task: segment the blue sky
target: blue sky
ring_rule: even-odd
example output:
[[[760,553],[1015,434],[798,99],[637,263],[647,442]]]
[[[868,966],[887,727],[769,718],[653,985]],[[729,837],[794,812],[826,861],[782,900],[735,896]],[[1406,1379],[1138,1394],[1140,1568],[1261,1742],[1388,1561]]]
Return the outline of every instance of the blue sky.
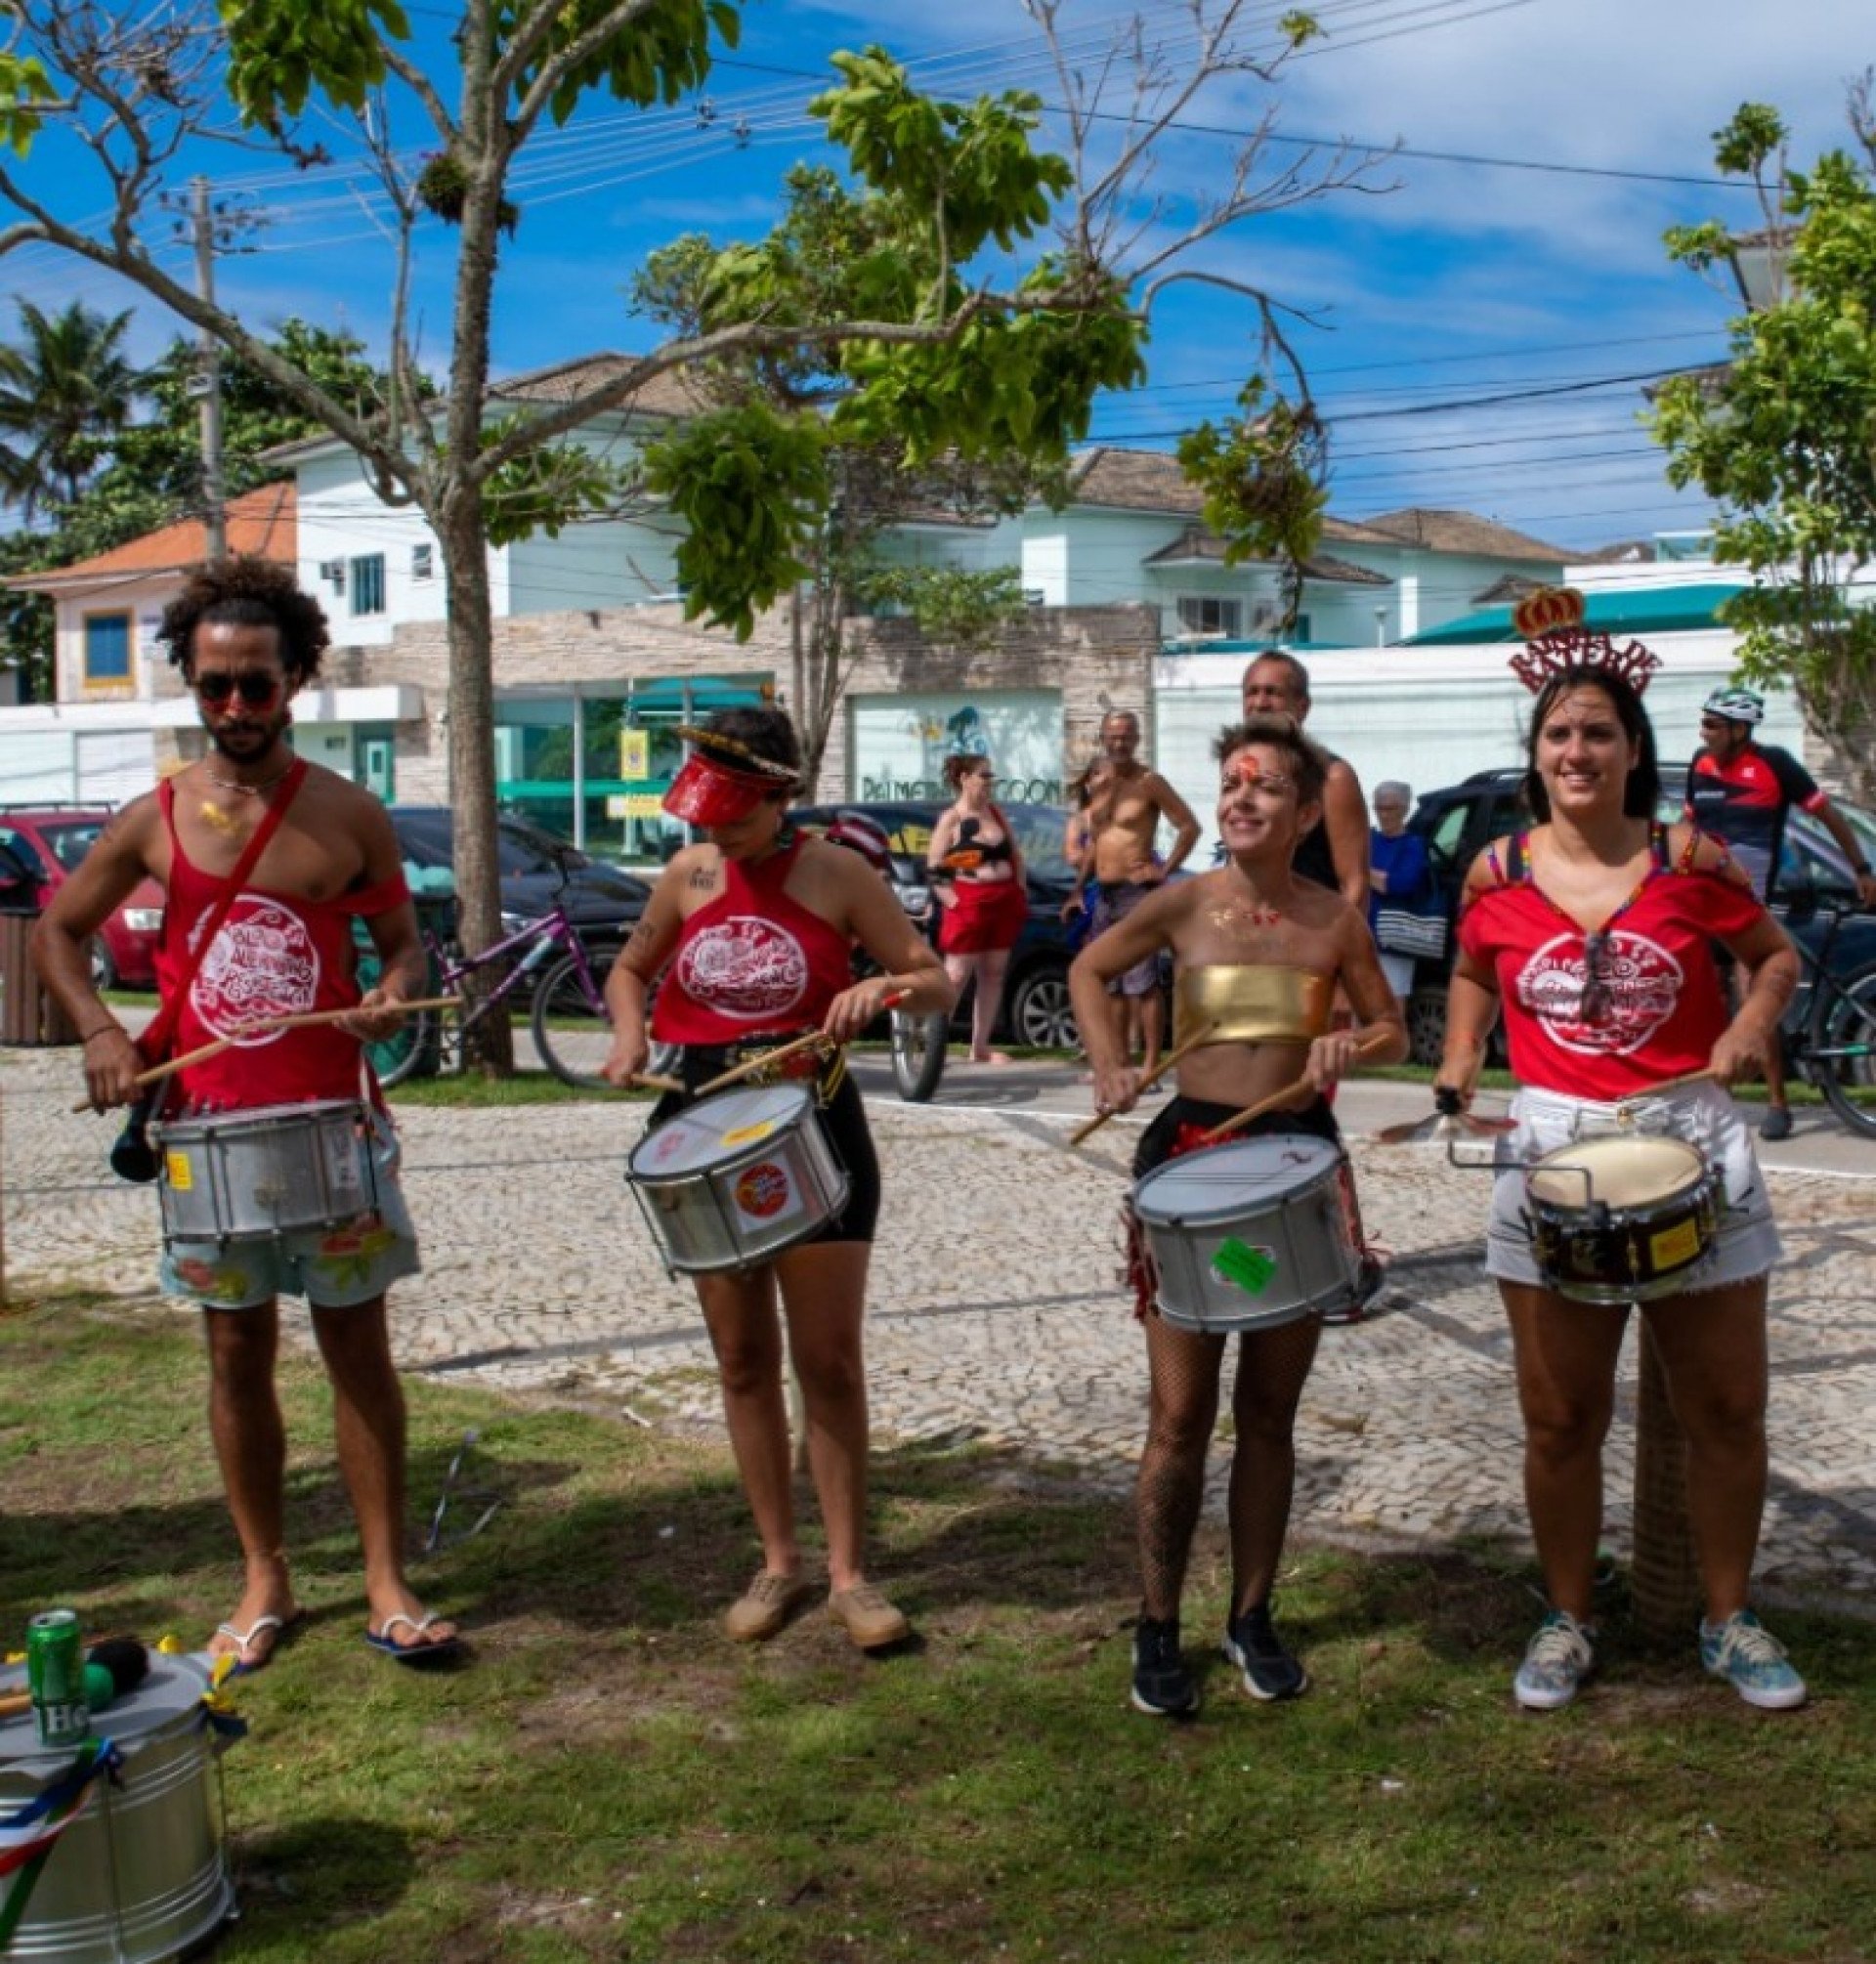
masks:
[[[1758,222],[1752,199],[1711,176],[1710,135],[1746,98],[1776,103],[1793,126],[1796,162],[1845,139],[1845,83],[1876,55],[1847,39],[1844,8],[1820,0],[1318,0],[1329,34],[1291,68],[1278,94],[1220,81],[1163,149],[1154,187],[1173,224],[1225,169],[1230,140],[1274,101],[1283,134],[1405,148],[1375,174],[1386,194],[1342,194],[1239,227],[1201,249],[1207,268],[1255,281],[1312,320],[1297,336],[1334,428],[1334,510],[1349,518],[1412,503],[1473,509],[1572,548],[1700,523],[1704,507],[1668,491],[1656,452],[1636,422],[1641,375],[1720,357],[1729,304],[1663,257],[1659,237],[1669,224],[1715,215],[1745,229]],[[504,257],[494,331],[497,368],[511,371],[652,338],[624,310],[620,289],[646,251],[689,229],[726,237],[763,231],[787,166],[820,151],[804,107],[833,49],[882,41],[933,90],[962,96],[1017,84],[1056,100],[1041,37],[1017,0],[952,0],[942,9],[862,6],[843,0],[748,0],[745,43],[712,76],[707,104],[645,115],[606,104],[530,147],[515,188],[524,220]],[[263,325],[295,312],[378,342],[388,307],[390,253],[357,172],[295,174],[264,155],[223,147],[189,158],[267,221],[217,272],[222,295]],[[1202,415],[1225,413],[1254,353],[1254,322],[1242,301],[1184,286],[1156,311],[1148,385],[1099,407],[1095,439],[1161,448]],[[131,297],[84,268],[33,247],[8,261],[8,290],[47,304],[125,305]],[[1167,1],[1069,0],[1060,17],[1086,65],[1135,12],[1152,37],[1175,36],[1189,10]],[[427,355],[440,363],[448,336],[449,235],[425,238],[416,291]],[[45,145],[27,171],[79,215],[104,204]],[[171,326],[151,303],[139,305],[139,347],[153,350]],[[421,33],[441,38],[453,15],[445,0],[411,8]],[[343,132],[320,131],[343,160]]]

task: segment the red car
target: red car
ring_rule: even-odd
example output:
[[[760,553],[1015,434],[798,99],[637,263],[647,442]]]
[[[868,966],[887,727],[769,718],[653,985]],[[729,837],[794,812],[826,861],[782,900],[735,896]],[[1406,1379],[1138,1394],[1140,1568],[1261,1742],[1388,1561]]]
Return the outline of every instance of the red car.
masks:
[[[111,814],[106,807],[39,803],[31,805],[0,805],[0,910],[38,913],[80,863]],[[92,971],[97,986],[146,988],[154,986],[154,956],[161,934],[164,895],[157,882],[146,878],[110,916],[92,942]]]

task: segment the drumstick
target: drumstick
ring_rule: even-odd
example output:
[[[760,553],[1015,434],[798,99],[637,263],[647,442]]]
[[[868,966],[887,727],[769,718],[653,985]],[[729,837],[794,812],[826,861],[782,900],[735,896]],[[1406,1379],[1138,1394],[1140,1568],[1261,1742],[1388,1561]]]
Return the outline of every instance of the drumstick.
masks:
[[[1172,1068],[1189,1052],[1210,1041],[1217,1026],[1215,1021],[1207,1021],[1191,1036],[1161,1059],[1155,1069],[1141,1080],[1138,1090],[1143,1092]],[[1078,1145],[1116,1114],[1102,1109],[1070,1135],[1069,1145]]]
[[[359,1004],[344,1008],[292,1014],[258,1021],[164,1061],[140,1073],[133,1082],[140,1089],[215,1055],[249,1038],[294,1028],[329,1024],[357,1012]],[[395,1005],[402,1013],[460,1006],[460,998],[451,996],[405,1001]],[[70,1107],[75,1114],[95,1109],[89,1098]]]
[[[682,1080],[670,1076],[652,1073],[638,1073],[630,1075],[626,1085],[631,1088],[651,1089],[661,1091],[681,1091],[685,1089]]]
[[[834,1046],[824,1031],[816,1030],[749,1059],[699,1087],[696,1096],[701,1097],[740,1082],[791,1056],[818,1046]],[[904,1002],[911,991],[901,989],[888,994],[881,1002],[881,1008],[889,1009]]]
[[[1625,1105],[1641,1102],[1667,1092],[1696,1084],[1713,1081],[1716,1075],[1710,1067],[1678,1076],[1642,1090],[1632,1093],[1618,1102]]]
[[[1204,1134],[1202,1143],[1211,1143],[1237,1131],[1255,1120],[1313,1088],[1306,1076],[1236,1113]],[[1392,1032],[1377,1032],[1357,1046],[1355,1054],[1357,1061],[1387,1041]]]

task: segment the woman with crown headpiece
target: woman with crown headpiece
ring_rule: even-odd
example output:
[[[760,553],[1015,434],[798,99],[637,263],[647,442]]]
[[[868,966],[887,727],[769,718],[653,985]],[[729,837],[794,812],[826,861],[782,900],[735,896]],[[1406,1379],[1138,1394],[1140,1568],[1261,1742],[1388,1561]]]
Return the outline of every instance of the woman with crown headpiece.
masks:
[[[849,1196],[840,1214],[758,1267],[693,1276],[716,1356],[731,1442],[762,1544],[763,1565],[724,1620],[731,1638],[748,1643],[776,1636],[808,1592],[795,1531],[778,1300],[806,1411],[807,1454],[826,1527],[831,1614],[861,1648],[882,1647],[909,1635],[907,1619],[864,1574],[868,1419],[861,1329],[869,1260],[879,1197],[878,1170],[861,1099],[838,1047],[859,1036],[895,998],[913,1014],[949,1013],[955,996],[941,963],[865,856],[794,829],[786,814],[801,778],[801,753],[789,719],[777,708],[725,709],[684,735],[693,747],[662,803],[703,834],[671,858],[606,987],[615,1037],[604,1074],[622,1086],[644,1071],[652,1039],[679,1046],[684,1092],[667,1091],[651,1113],[649,1131],[694,1100],[698,1087],[750,1057],[818,1028],[830,1042],[798,1058],[815,1083],[820,1124],[850,1177]],[[881,971],[855,983],[850,961],[857,942]],[[647,1003],[653,982],[661,982],[648,1031]]]
[[[1780,1249],[1749,1133],[1726,1088],[1756,1070],[1796,983],[1798,960],[1788,940],[1718,843],[1686,826],[1661,824],[1655,741],[1641,696],[1657,657],[1583,630],[1580,594],[1535,594],[1515,618],[1530,640],[1512,664],[1533,695],[1524,793],[1537,824],[1490,845],[1468,873],[1437,1096],[1449,1112],[1468,1101],[1490,1028],[1503,1008],[1517,1096],[1502,1146],[1485,1259],[1508,1309],[1525,1434],[1525,1491],[1550,1607],[1514,1680],[1517,1703],[1535,1711],[1567,1705],[1596,1664],[1593,1587],[1602,1514],[1601,1450],[1610,1420],[1630,1285],[1561,1294],[1535,1245],[1530,1162],[1600,1135],[1672,1135],[1699,1149],[1697,1164],[1720,1172],[1706,1251],[1657,1250],[1663,1280],[1639,1294],[1687,1445],[1688,1511],[1705,1603],[1698,1643],[1703,1664],[1760,1709],[1802,1704],[1805,1683],[1747,1605],[1766,1490],[1767,1275]],[[1752,976],[1748,993],[1731,1015],[1712,946],[1717,939]],[[1585,1148],[1561,1178],[1596,1222],[1595,1153]]]

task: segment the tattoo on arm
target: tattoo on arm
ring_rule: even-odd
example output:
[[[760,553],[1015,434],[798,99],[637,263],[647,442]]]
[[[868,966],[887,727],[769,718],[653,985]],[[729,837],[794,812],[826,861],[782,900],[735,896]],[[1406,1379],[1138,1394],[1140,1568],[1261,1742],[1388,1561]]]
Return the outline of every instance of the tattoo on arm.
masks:
[[[649,918],[642,916],[634,925],[628,936],[626,946],[628,950],[641,951],[650,947],[656,939],[656,930]]]
[[[691,890],[701,892],[711,892],[716,884],[714,869],[706,866],[700,866],[693,869],[689,877],[688,884]]]

